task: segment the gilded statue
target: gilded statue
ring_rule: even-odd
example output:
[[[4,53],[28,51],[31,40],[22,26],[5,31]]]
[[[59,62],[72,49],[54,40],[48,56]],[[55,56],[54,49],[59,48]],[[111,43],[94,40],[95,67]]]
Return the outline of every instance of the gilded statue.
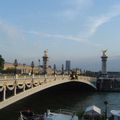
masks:
[[[106,54],[107,50],[108,49],[102,51],[103,55],[104,56],[108,56]]]

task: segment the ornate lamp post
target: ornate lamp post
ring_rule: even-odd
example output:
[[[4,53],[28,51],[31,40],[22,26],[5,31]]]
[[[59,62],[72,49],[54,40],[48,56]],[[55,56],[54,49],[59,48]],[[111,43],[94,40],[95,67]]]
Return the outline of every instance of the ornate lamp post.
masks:
[[[107,120],[107,108],[108,102],[106,101],[104,101],[105,109],[105,120]]]
[[[23,65],[23,74],[27,73],[26,72],[25,68],[26,64],[24,62]]]
[[[55,63],[53,67],[54,71],[54,76],[56,73],[56,67]]]
[[[62,75],[64,75],[64,65],[62,63]]]
[[[40,73],[40,59],[38,59],[39,65],[38,70],[39,68],[39,75]]]
[[[34,70],[33,72],[34,66],[34,62],[32,60],[31,64],[32,72],[31,72],[33,76]]]
[[[18,62],[16,58],[14,61],[15,73],[14,72],[15,76],[17,74],[17,70]]]

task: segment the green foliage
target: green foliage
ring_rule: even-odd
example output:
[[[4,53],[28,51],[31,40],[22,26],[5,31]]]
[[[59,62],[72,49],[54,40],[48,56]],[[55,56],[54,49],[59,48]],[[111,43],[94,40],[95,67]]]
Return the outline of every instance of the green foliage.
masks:
[[[4,69],[5,60],[3,59],[1,55],[0,56],[0,71]]]
[[[77,115],[79,119],[83,117],[84,113],[83,109],[82,111],[81,109],[78,113],[77,111]]]
[[[6,74],[15,74],[16,71],[19,75],[21,72],[21,70],[19,69],[16,70],[13,66],[13,68],[8,68],[5,70],[3,70],[3,73]]]
[[[4,70],[4,74],[5,73],[9,74],[10,72],[10,74],[15,72],[15,68],[6,68],[8,69]]]

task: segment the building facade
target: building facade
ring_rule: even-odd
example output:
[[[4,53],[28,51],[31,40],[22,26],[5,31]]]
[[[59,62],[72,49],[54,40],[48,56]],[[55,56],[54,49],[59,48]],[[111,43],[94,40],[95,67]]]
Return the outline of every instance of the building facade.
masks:
[[[65,70],[69,73],[70,73],[71,67],[71,61],[70,60],[66,60],[66,69]]]

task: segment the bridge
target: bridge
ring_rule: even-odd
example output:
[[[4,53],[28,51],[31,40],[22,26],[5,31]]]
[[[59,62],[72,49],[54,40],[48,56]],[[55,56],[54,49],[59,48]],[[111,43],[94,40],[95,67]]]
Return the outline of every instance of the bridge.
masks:
[[[96,89],[96,84],[95,86],[96,80],[96,78],[83,76],[78,76],[78,78],[73,79],[72,80],[70,76],[66,75],[62,75],[44,76],[41,75],[41,76],[23,77],[17,77],[9,78],[3,77],[5,78],[0,78],[0,93],[2,100],[1,98],[0,105],[0,109],[4,108],[13,103],[26,97],[36,93],[38,92],[54,86],[66,83],[74,82],[79,83],[83,83],[90,86],[95,89]],[[12,94],[8,95],[7,94],[9,90]]]

